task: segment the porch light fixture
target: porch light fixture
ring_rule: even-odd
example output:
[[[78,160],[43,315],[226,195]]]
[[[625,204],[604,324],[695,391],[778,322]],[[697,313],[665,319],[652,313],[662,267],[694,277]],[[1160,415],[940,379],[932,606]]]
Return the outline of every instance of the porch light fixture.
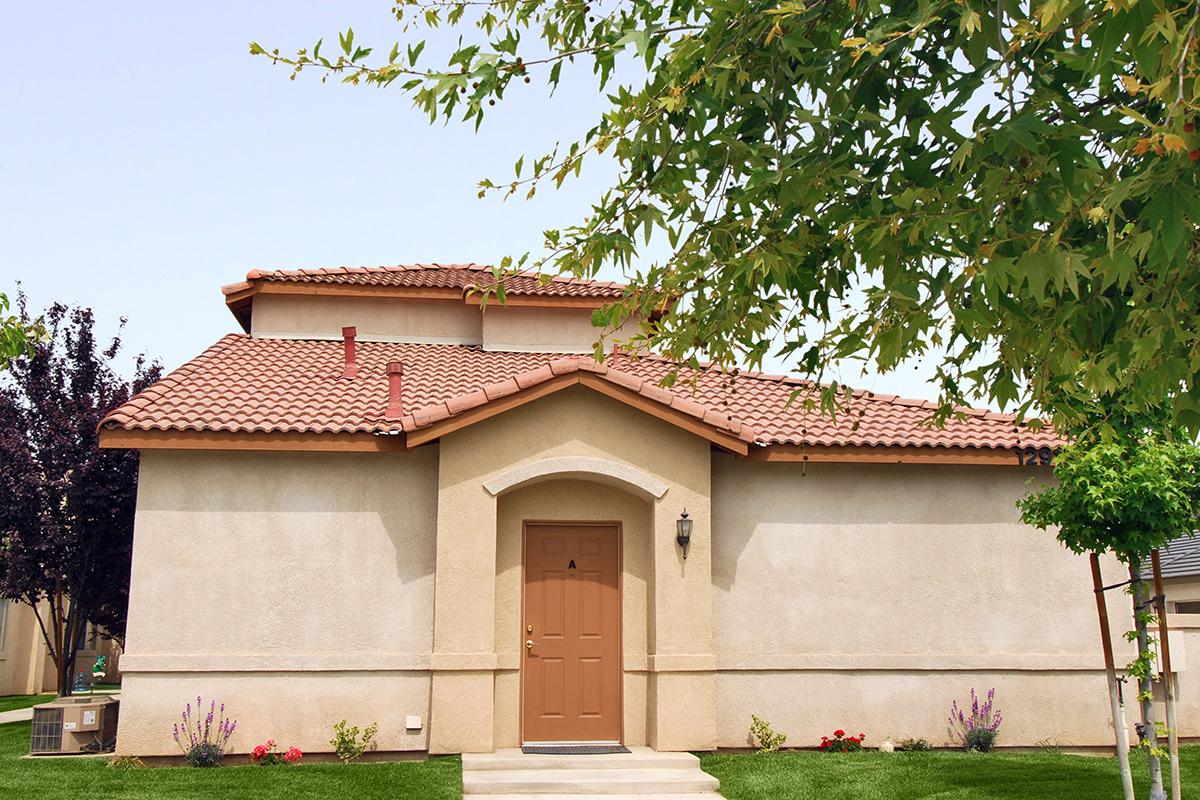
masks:
[[[676,541],[681,547],[685,561],[687,558],[694,521],[690,518],[685,508],[680,517],[676,522],[677,532]]]

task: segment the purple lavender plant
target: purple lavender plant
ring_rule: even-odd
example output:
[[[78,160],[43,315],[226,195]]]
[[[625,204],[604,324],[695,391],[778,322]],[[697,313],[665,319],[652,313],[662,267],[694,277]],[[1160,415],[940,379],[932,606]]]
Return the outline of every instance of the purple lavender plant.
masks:
[[[236,721],[225,718],[225,707],[223,702],[218,709],[216,701],[212,701],[209,708],[202,721],[197,717],[202,711],[202,700],[198,695],[196,699],[195,718],[191,702],[187,703],[181,715],[181,723],[175,723],[173,729],[174,739],[184,755],[185,760],[189,765],[197,767],[215,767],[223,756],[230,738],[236,728]]]
[[[970,691],[971,703],[969,715],[957,706],[957,701],[953,701],[950,713],[948,730],[950,737],[968,751],[988,752],[993,748],[1002,720],[1001,712],[994,708],[995,688],[989,689],[985,701],[981,702],[973,687]]]

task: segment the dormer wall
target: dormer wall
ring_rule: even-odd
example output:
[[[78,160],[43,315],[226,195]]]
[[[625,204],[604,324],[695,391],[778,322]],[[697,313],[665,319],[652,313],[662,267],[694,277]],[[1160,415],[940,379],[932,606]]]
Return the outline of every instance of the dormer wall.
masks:
[[[381,297],[331,296],[263,293],[255,297],[251,321],[251,335],[261,338],[315,339],[340,339],[342,326],[356,326],[359,338],[365,341],[380,341],[478,345],[482,343],[482,325],[478,309],[453,301]]]
[[[262,293],[254,297],[250,325],[251,336],[263,338],[340,340],[342,326],[356,326],[358,340],[470,345],[493,351],[591,353],[601,331],[591,326],[592,307],[553,308],[518,305],[502,306],[493,301],[485,308],[458,300],[273,293]],[[630,322],[605,342],[624,342],[637,331],[637,325]]]

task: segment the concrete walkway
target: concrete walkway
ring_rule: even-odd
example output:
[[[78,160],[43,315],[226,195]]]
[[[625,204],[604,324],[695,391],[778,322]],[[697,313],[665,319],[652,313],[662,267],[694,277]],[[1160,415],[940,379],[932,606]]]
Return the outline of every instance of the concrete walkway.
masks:
[[[0,712],[0,724],[28,721],[32,720],[33,710],[31,706],[26,708],[16,709],[8,711]]]
[[[645,747],[637,747],[627,754],[553,756],[524,754],[519,750],[502,750],[489,754],[463,754],[463,795],[480,800],[635,800],[720,800],[718,779],[700,770],[699,758],[689,753],[659,753]]]

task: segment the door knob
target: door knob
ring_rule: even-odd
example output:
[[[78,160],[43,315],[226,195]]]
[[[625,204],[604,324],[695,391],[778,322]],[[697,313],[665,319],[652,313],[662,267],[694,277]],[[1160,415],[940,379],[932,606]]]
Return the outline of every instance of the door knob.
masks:
[[[525,643],[525,646],[527,650],[531,650],[535,643],[531,640],[527,640]]]

